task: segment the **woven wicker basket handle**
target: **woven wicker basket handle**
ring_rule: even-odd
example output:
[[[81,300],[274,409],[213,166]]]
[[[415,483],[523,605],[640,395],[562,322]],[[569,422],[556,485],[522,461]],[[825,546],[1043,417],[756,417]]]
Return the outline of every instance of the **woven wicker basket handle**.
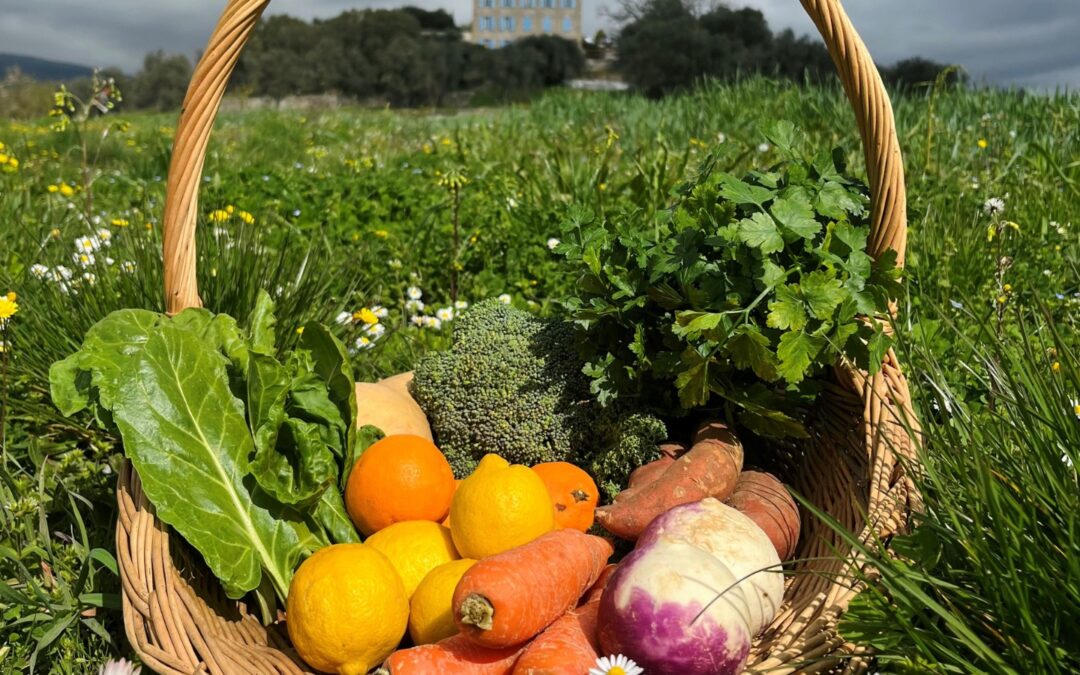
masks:
[[[194,72],[178,123],[168,177],[164,221],[164,277],[167,313],[174,314],[188,307],[201,306],[196,279],[195,229],[198,210],[198,190],[210,133],[230,76],[249,37],[269,0],[230,0],[225,9]],[[800,0],[821,34],[837,68],[845,90],[854,110],[863,145],[872,199],[872,214],[869,252],[875,258],[887,249],[895,249],[902,265],[906,246],[906,201],[902,160],[890,101],[879,74],[865,46],[838,0]]]

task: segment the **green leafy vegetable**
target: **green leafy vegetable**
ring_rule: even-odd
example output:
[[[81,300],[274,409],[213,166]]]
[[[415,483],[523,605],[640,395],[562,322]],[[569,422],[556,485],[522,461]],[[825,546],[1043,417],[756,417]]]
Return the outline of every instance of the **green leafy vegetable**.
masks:
[[[351,369],[344,346],[323,327],[309,323],[304,332],[311,335],[293,352],[279,355],[274,344],[274,303],[262,292],[245,330],[234,318],[192,308],[172,318],[141,310],[122,310],[109,315],[89,330],[80,350],[51,367],[50,382],[54,402],[66,416],[90,408],[102,425],[115,428],[159,516],[196,548],[232,598],[254,590],[258,604],[270,619],[276,598],[284,601],[292,573],[301,557],[328,543],[359,541],[342,501],[338,478],[354,461],[356,405]]]
[[[592,392],[605,404],[622,399],[649,402],[660,414],[677,414],[687,409],[708,406],[724,410],[755,432],[774,437],[806,435],[800,419],[820,387],[817,378],[841,357],[871,371],[878,369],[892,342],[876,318],[900,292],[894,254],[885,254],[874,262],[866,252],[868,195],[865,186],[846,174],[840,151],[811,159],[798,154],[799,131],[789,122],[779,122],[765,133],[784,158],[777,166],[739,178],[715,169],[715,157],[707,160],[696,178],[677,189],[673,207],[654,215],[631,209],[602,219],[581,212],[565,227],[560,248],[578,290],[563,303],[574,321]]]

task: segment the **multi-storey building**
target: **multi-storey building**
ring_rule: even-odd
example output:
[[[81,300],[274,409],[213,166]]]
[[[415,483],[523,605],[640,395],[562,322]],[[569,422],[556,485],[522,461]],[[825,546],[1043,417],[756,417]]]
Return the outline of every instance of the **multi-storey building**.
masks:
[[[581,0],[473,0],[474,4],[472,31],[473,42],[492,48],[502,47],[517,39],[533,35],[554,35],[577,41],[581,39],[582,32],[581,19]]]

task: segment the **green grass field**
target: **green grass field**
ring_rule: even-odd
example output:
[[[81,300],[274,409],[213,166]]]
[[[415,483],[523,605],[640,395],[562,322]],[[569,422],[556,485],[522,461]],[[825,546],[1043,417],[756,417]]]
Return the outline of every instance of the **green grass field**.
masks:
[[[1080,496],[1075,465],[1080,453],[1080,96],[1033,96],[999,91],[943,92],[901,98],[894,103],[907,172],[910,231],[906,288],[897,319],[900,350],[925,428],[924,511],[914,534],[899,542],[900,559],[881,561],[882,583],[860,596],[844,628],[846,636],[878,648],[881,672],[1064,673],[1080,671]],[[839,88],[799,88],[755,79],[654,102],[635,97],[554,91],[528,106],[436,114],[344,109],[311,114],[258,112],[222,116],[212,141],[200,196],[199,277],[203,302],[216,311],[245,316],[261,287],[277,296],[281,325],[297,327],[311,317],[334,324],[353,349],[356,369],[365,380],[406,369],[421,352],[446,344],[454,305],[504,295],[517,306],[555,314],[569,284],[548,244],[574,211],[658,210],[710,152],[732,173],[769,166],[776,156],[758,129],[777,118],[796,122],[817,152],[841,147],[858,174],[863,166],[853,117]],[[3,327],[0,487],[0,672],[87,673],[109,656],[126,655],[113,553],[113,487],[120,456],[116,440],[93,430],[88,419],[67,420],[49,403],[48,367],[77,348],[87,328],[114,308],[162,306],[160,219],[175,115],[119,115],[56,132],[46,122],[0,122],[0,294],[16,292],[18,311]],[[385,333],[363,332],[342,314],[386,307]]]

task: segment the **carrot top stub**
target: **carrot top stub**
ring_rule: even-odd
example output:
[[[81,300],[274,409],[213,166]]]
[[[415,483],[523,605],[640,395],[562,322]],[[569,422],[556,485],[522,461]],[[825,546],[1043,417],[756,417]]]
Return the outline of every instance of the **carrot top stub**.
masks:
[[[527,544],[482,560],[467,571],[456,588],[453,600],[454,617],[462,635],[479,645],[492,648],[509,647],[529,640],[577,604],[582,595],[596,582],[614,548],[604,539],[567,528],[548,533]]]

